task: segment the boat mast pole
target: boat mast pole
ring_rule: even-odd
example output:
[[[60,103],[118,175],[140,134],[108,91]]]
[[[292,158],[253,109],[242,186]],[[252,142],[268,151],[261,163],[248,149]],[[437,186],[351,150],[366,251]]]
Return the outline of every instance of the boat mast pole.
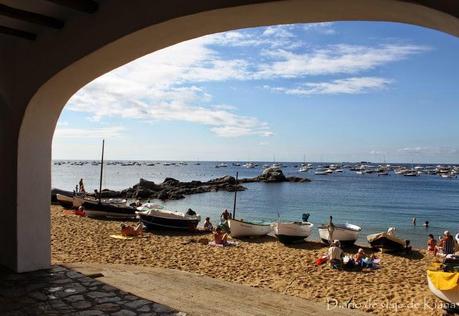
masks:
[[[100,175],[99,192],[99,204],[101,204],[101,200],[102,186],[103,173],[104,157],[104,141],[103,139],[102,146],[101,164]]]
[[[234,199],[233,210],[232,218],[235,219],[236,206],[237,196],[237,186],[235,189]],[[238,183],[238,171],[236,174],[236,186]]]

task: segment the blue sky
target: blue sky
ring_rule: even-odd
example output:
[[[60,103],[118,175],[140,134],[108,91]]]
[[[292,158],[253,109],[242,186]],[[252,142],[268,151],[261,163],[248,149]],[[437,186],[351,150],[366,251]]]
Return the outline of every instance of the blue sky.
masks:
[[[459,40],[447,34],[411,25],[375,22],[338,22],[334,23],[300,24],[254,28],[209,35],[179,44],[143,57],[98,78],[84,87],[71,98],[61,114],[53,141],[53,159],[96,159],[99,155],[101,138],[107,139],[107,159],[179,160],[255,160],[302,161],[305,154],[307,161],[349,161],[434,162],[459,163]]]

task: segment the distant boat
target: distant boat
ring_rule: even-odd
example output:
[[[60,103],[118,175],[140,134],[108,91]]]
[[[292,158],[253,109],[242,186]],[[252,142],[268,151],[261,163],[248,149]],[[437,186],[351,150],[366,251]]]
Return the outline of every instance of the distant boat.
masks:
[[[245,163],[243,166],[243,167],[251,169],[249,168],[255,168],[256,166],[256,164],[251,162],[247,162],[249,163]]]
[[[415,176],[413,177],[419,176],[418,172],[416,171],[409,171],[407,172],[406,172],[402,175],[405,176]]]
[[[325,168],[319,168],[313,173],[316,175],[327,175],[330,173],[327,170],[329,169]]]
[[[257,236],[262,236],[266,235],[272,231],[272,228],[270,224],[261,224],[239,220],[233,219],[229,219],[228,222],[231,237]]]
[[[303,241],[311,235],[313,224],[307,221],[310,214],[303,214],[303,221],[299,222],[278,222],[272,224],[275,236],[277,237],[280,242],[284,244],[288,244],[296,242]]]
[[[297,171],[300,172],[307,172],[311,169],[307,166],[303,166]]]
[[[186,213],[160,209],[148,204],[145,205],[137,209],[136,214],[143,224],[147,229],[164,228],[183,230],[194,231],[201,219],[200,215],[189,209]]]
[[[390,227],[387,232],[383,232],[369,235],[366,237],[372,248],[380,249],[383,251],[397,251],[404,250],[407,245],[407,241],[399,238],[395,236],[395,228]]]
[[[351,224],[348,223],[344,224],[333,224],[334,229],[329,229],[329,224],[322,225],[318,227],[319,234],[321,241],[328,244],[332,240],[339,240],[341,244],[350,245],[354,244],[358,237],[359,232],[361,231],[361,227]],[[332,236],[330,236],[330,232],[332,232]]]

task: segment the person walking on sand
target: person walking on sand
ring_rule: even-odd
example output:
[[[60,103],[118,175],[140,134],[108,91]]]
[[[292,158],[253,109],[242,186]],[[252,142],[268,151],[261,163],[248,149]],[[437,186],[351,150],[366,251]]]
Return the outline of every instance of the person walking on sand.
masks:
[[[222,213],[220,217],[220,218],[222,222],[226,222],[229,219],[231,219],[231,215],[226,208]]]
[[[327,227],[329,235],[329,243],[331,244],[333,240],[333,235],[335,228],[335,226],[332,221],[333,219],[331,215],[329,218],[329,223]]]

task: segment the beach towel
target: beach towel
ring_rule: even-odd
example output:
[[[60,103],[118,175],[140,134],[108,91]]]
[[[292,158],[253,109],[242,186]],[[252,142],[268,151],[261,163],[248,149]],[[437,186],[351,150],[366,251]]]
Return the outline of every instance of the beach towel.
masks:
[[[234,246],[238,246],[238,242],[232,241],[230,240],[229,242],[228,240],[226,244],[217,244],[213,241],[209,242],[208,245],[214,247],[219,247]]]
[[[74,210],[64,210],[63,213],[65,215],[77,215],[85,217],[84,216],[86,215],[84,211]]]
[[[454,289],[458,287],[459,279],[459,273],[452,273],[440,271],[427,271],[428,276],[433,285],[439,290],[445,291],[446,290],[450,290]]]
[[[131,240],[135,237],[129,237],[118,234],[114,235],[110,235],[111,238],[123,240]]]

